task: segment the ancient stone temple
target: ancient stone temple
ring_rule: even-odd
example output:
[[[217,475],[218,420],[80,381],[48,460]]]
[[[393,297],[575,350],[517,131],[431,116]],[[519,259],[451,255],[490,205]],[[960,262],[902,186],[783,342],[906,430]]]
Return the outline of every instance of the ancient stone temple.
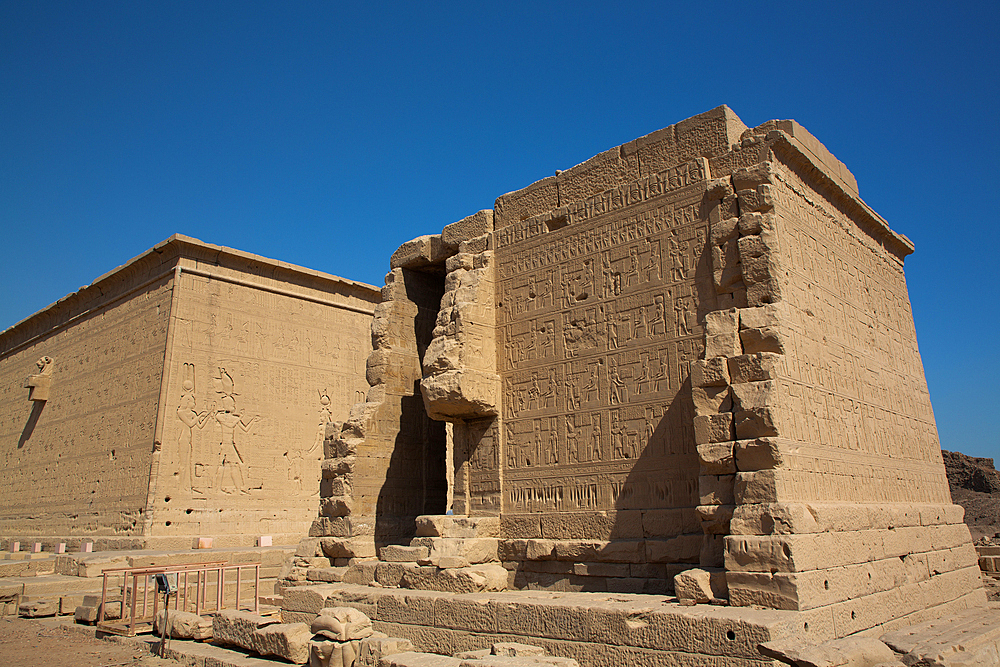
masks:
[[[351,404],[365,395],[364,364],[371,350],[369,323],[379,292],[367,285],[180,236],[175,236],[0,334],[0,461],[5,477],[0,489],[0,535],[7,541],[94,541],[96,548],[189,548],[198,536],[213,537],[217,546],[249,546],[264,534],[280,545],[296,542],[315,516],[322,445],[328,428],[337,431]]]
[[[976,561],[960,508],[952,505],[914,329],[902,263],[914,246],[863,202],[851,172],[795,121],[771,121],[750,129],[724,106],[622,145],[496,200],[495,207],[408,242],[393,255],[373,324],[367,400],[354,406],[341,434],[327,439],[319,514],[302,546],[289,582],[328,581],[459,591],[522,589],[670,594],[685,581],[702,582],[701,593],[676,591],[682,598],[801,612],[796,618],[819,637],[836,637],[925,618],[984,602]]]

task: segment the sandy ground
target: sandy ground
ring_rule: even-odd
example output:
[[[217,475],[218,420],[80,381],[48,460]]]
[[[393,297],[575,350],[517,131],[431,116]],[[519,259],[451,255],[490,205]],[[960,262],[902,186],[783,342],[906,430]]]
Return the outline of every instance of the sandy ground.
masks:
[[[0,618],[0,664],[4,667],[37,667],[41,665],[67,664],[76,667],[176,667],[180,664],[171,660],[164,660],[151,655],[145,643],[129,641],[112,641],[94,638],[94,628],[85,626],[67,627],[49,621],[42,623],[33,620],[10,617]]]

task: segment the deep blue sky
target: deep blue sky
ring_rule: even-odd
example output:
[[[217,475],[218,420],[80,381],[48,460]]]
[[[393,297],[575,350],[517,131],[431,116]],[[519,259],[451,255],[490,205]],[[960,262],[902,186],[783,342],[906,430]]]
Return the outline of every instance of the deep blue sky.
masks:
[[[905,265],[920,345],[943,448],[1000,458],[1000,434],[992,398],[1000,369],[996,256],[1000,241],[997,214],[1000,3],[697,3],[494,2],[484,11],[474,3],[206,2],[63,2],[7,0],[0,5],[0,328],[6,328],[176,232],[381,286],[391,252],[402,242],[492,205],[495,198],[622,143],[725,102],[751,127],[772,118],[795,118],[853,170],[865,200],[918,247]]]

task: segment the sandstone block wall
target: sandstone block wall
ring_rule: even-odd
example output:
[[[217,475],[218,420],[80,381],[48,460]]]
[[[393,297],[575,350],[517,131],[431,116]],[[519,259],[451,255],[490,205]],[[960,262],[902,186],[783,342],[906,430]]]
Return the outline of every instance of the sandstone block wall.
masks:
[[[60,301],[0,334],[0,463],[5,481],[0,487],[0,533],[3,537],[87,534],[128,538],[143,532],[155,427],[170,310],[172,273],[164,273],[158,263],[146,262],[128,267],[100,280],[100,288],[87,288]],[[36,361],[45,356],[52,358],[48,401],[31,401],[24,381],[37,372]]]
[[[445,232],[403,244],[392,266],[444,275],[445,284],[420,381],[426,415],[451,422],[452,505],[457,513],[500,516],[500,553],[513,587],[563,589],[668,592],[673,574],[696,565],[725,571],[730,603],[809,611],[837,636],[898,622],[941,604],[957,609],[982,599],[968,532],[951,502],[914,331],[902,264],[913,246],[861,201],[853,174],[795,121],[772,121],[750,130],[727,108],[721,107],[600,154],[589,161],[497,199],[489,224],[477,226],[474,216],[448,227],[466,234],[457,243]],[[372,362],[389,375],[394,362],[376,350]]]
[[[981,599],[969,537],[960,508],[951,503],[915,335],[903,271],[903,258],[914,248],[859,199],[855,183],[843,166],[794,121],[772,121],[743,134],[739,150],[758,159],[720,180],[711,237],[716,288],[732,306],[706,317],[706,353],[692,370],[703,476],[733,484],[732,506],[718,512],[733,518],[725,531],[702,512],[706,533],[731,533],[711,564],[725,563],[731,603],[794,609],[826,609],[841,635],[863,630],[933,605]]]
[[[251,546],[257,535],[270,534],[276,543],[292,543],[309,528],[318,494],[323,440],[329,423],[343,423],[350,407],[365,394],[364,363],[371,351],[369,323],[379,293],[370,286],[177,236],[0,335],[0,411],[6,413],[0,447],[11,482],[0,491],[0,537],[94,538],[100,547],[158,546],[188,548],[196,536],[215,536],[217,546]],[[25,381],[42,355],[53,359],[48,402],[29,401]]]

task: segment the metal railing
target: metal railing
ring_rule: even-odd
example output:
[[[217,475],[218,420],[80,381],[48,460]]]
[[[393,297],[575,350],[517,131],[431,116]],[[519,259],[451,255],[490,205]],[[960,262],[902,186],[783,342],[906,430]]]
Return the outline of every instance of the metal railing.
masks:
[[[232,564],[225,562],[208,562],[157,567],[104,569],[101,603],[98,613],[97,628],[103,632],[131,636],[151,626],[160,606],[160,598],[154,578],[156,574],[177,575],[177,591],[167,599],[171,609],[211,614],[227,608],[241,609],[244,571],[253,571],[253,602],[242,607],[257,613],[259,608],[260,563]],[[106,621],[107,605],[121,601],[120,619]],[[118,598],[109,600],[109,593]],[[234,570],[236,579],[230,579]],[[112,581],[109,589],[109,578],[120,582]],[[247,575],[246,586],[251,583]],[[213,595],[208,594],[214,588]]]

